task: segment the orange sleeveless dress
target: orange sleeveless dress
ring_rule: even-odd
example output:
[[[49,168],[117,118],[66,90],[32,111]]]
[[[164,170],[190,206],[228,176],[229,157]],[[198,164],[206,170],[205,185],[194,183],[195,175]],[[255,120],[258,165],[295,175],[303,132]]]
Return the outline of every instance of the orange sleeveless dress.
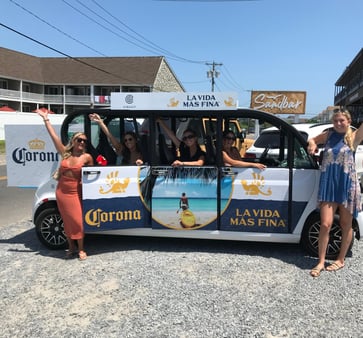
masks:
[[[56,197],[59,210],[63,220],[65,233],[67,237],[74,240],[81,239],[84,237],[83,225],[82,202],[81,170],[82,164],[71,167],[68,166],[67,161],[63,159],[60,166],[60,176],[56,191]],[[64,171],[72,171],[73,177],[63,176]]]

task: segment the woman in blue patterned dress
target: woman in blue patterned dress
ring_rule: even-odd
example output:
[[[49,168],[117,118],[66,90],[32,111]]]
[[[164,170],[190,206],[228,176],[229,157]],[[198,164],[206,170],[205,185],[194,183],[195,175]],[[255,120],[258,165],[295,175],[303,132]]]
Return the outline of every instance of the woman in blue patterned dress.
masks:
[[[326,252],[329,240],[329,234],[334,218],[336,211],[339,211],[340,221],[340,225],[342,233],[341,246],[340,251],[335,261],[326,267],[326,271],[336,271],[344,267],[345,261],[345,257],[349,248],[353,236],[352,221],[353,219],[361,209],[360,194],[360,189],[355,167],[354,154],[355,148],[363,140],[363,123],[354,133],[350,127],[351,121],[351,114],[346,110],[340,109],[335,111],[332,118],[333,128],[315,137],[308,140],[308,152],[312,154],[316,153],[318,149],[318,144],[325,144],[325,148],[321,168],[321,173],[318,196],[320,211],[321,224],[319,236],[319,262],[310,272],[311,276],[318,277],[325,268],[325,262]]]

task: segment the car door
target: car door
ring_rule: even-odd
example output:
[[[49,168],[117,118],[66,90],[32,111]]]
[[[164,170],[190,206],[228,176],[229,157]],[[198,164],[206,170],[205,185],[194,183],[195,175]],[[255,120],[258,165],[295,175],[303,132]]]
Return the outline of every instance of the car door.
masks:
[[[121,142],[123,134],[130,131],[137,135],[137,141],[145,160],[145,165],[140,166],[132,165],[120,165],[119,156],[115,151],[111,143],[96,122],[90,121],[87,112],[74,113],[67,118],[63,126],[62,135],[66,141],[73,133],[80,131],[85,133],[88,139],[87,150],[94,158],[94,167],[82,167],[82,201],[85,232],[118,230],[130,228],[137,228],[150,226],[150,219],[148,190],[149,166],[146,160],[148,150],[142,148],[147,146],[147,140],[143,137],[148,135],[148,130],[144,130],[145,134],[139,133],[139,126],[142,116],[137,120],[138,115],[123,112],[97,111],[114,137]]]
[[[221,184],[221,216],[220,229],[227,231],[288,234],[293,233],[301,221],[309,203],[315,198],[318,170],[304,148],[303,139],[295,134],[291,127],[283,125],[276,126],[280,135],[277,139],[279,143],[276,147],[277,152],[273,162],[270,158],[261,158],[253,160],[267,164],[266,169],[262,170],[251,168],[222,167]],[[273,123],[273,118],[268,122]]]
[[[130,228],[136,228],[147,227],[149,224],[149,211],[144,199],[143,188],[147,179],[149,166],[102,166],[100,167],[86,167],[82,169],[83,210],[85,231],[89,232],[93,231],[118,230]]]

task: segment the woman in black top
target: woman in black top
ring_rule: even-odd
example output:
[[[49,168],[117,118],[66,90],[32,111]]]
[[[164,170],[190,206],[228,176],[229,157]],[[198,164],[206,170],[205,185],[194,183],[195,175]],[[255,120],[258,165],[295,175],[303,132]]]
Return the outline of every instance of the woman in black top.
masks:
[[[197,136],[195,132],[189,128],[183,132],[182,140],[179,140],[174,133],[162,120],[158,119],[157,121],[177,148],[179,148],[180,155],[179,159],[174,161],[171,165],[175,167],[176,166],[203,166],[205,162],[206,156],[206,152],[202,151],[197,141]]]

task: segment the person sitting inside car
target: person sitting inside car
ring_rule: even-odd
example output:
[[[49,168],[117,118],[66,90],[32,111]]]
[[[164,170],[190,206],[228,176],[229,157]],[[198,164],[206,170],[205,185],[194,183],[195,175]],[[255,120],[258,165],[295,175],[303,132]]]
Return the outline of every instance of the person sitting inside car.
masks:
[[[198,143],[198,138],[196,132],[189,128],[183,131],[182,140],[178,139],[175,134],[161,119],[157,119],[157,121],[177,148],[179,148],[180,155],[179,159],[175,160],[171,165],[174,167],[183,166],[203,166],[205,162],[206,158],[206,153],[203,151]]]
[[[222,153],[224,164],[225,166],[242,167],[250,167],[260,169],[262,170],[266,168],[265,164],[259,163],[249,162],[243,161],[238,149],[234,146],[236,139],[234,132],[230,130],[223,131],[223,148]]]
[[[144,163],[142,157],[141,149],[139,148],[137,140],[137,136],[134,132],[128,131],[123,136],[123,142],[121,142],[116,138],[112,135],[108,128],[104,123],[101,117],[98,114],[94,113],[89,115],[90,120],[95,122],[99,125],[101,129],[110,141],[119,159],[117,164],[126,165],[141,165]]]

